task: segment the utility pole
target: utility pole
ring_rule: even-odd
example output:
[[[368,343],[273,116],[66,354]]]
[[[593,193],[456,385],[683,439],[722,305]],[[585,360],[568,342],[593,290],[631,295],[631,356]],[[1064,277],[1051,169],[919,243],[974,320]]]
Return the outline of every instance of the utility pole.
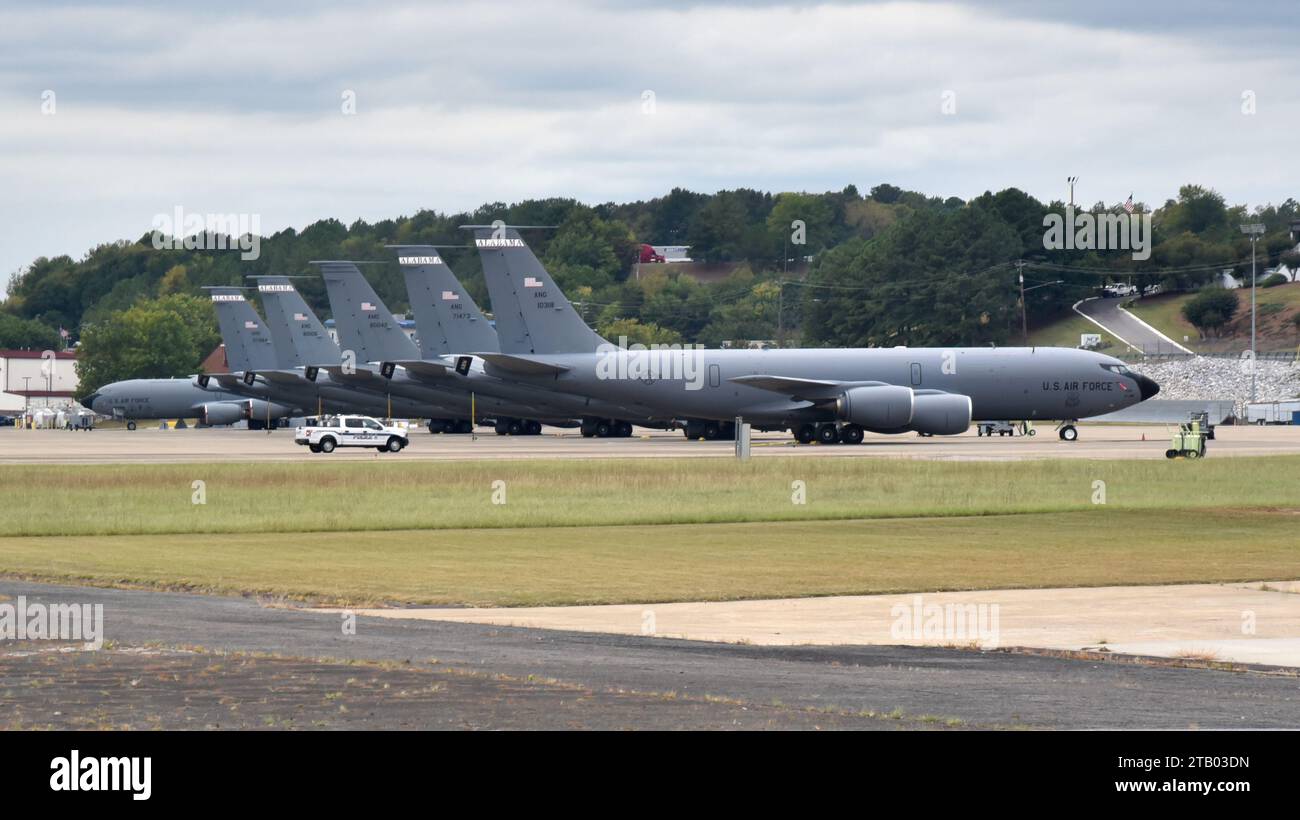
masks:
[[[785,281],[783,278],[779,283],[778,296],[778,343],[781,348],[785,347],[783,316],[783,297]]]
[[[1258,238],[1265,233],[1265,226],[1261,223],[1248,223],[1241,226],[1242,232],[1249,236],[1252,245],[1251,292],[1251,402],[1256,401],[1257,370],[1257,344],[1256,330],[1257,324],[1256,301],[1256,245]]]
[[[1016,265],[1018,272],[1020,295],[1020,299],[1022,310],[1022,328],[1023,340],[1026,346],[1028,345],[1027,318],[1027,307],[1025,295],[1024,276],[1023,274],[1024,260],[1017,260]]]

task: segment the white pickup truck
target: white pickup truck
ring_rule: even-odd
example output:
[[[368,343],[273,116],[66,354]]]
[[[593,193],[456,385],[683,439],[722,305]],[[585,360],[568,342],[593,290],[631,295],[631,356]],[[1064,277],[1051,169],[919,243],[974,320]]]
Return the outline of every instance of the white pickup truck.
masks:
[[[408,432],[402,428],[384,425],[372,418],[363,416],[340,415],[321,418],[320,424],[295,428],[295,443],[305,445],[314,453],[329,453],[338,447],[360,446],[373,448],[383,452],[399,452],[409,444]]]

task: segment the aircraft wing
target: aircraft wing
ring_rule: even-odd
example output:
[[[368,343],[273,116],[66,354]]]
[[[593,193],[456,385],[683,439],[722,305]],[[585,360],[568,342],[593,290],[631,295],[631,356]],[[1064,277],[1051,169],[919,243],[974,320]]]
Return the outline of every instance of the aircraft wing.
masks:
[[[730,378],[732,382],[789,396],[794,399],[805,401],[823,401],[837,398],[844,390],[847,385],[843,382],[830,380],[819,380],[767,375],[750,375]]]

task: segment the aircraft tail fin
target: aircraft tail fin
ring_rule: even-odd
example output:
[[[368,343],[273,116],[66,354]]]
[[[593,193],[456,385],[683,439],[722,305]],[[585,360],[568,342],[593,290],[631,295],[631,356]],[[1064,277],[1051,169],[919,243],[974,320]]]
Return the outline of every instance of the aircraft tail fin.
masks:
[[[420,358],[420,351],[402,329],[394,315],[380,299],[355,263],[344,261],[313,262],[320,266],[323,275],[341,349],[354,351],[358,362],[372,362],[414,359]]]
[[[301,366],[317,366],[338,364],[341,358],[339,347],[332,341],[320,320],[286,276],[257,276],[256,280],[275,346],[279,356],[278,369],[290,369]]]
[[[278,365],[277,350],[266,324],[246,298],[242,288],[220,286],[208,288],[215,310],[222,339],[225,346],[227,363],[232,371],[238,372],[274,368]]]
[[[499,350],[499,345],[496,331],[435,248],[427,245],[396,245],[388,247],[397,252],[418,330],[422,355],[426,358],[447,354]]]
[[[511,354],[548,354],[593,352],[608,342],[589,327],[560,290],[551,276],[513,228],[498,226],[464,226],[473,230],[476,245],[481,255],[484,273],[491,298],[501,352]]]

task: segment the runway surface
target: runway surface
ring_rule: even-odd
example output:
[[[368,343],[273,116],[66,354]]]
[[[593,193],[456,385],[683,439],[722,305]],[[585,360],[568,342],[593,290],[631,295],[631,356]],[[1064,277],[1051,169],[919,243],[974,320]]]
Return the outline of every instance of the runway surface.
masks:
[[[708,602],[512,608],[398,608],[358,610],[367,615],[397,619],[418,619],[638,635],[652,633],[658,636],[772,646],[868,644],[925,646],[972,645],[984,648],[1017,647],[1071,650],[1095,650],[1173,658],[1192,657],[1226,662],[1300,667],[1300,581],[1246,583],[1005,590]],[[947,629],[927,634],[926,619],[954,611]]]
[[[263,696],[284,710],[268,717],[293,722],[296,703],[320,712],[323,687],[336,686],[340,702],[363,697],[367,711],[329,712],[348,726],[515,728],[566,726],[575,728],[737,726],[864,728],[938,727],[1197,728],[1300,727],[1300,678],[1289,675],[973,650],[878,646],[773,647],[358,616],[354,635],[344,635],[339,615],[263,605],[246,599],[0,581],[0,595],[34,601],[103,605],[108,651],[31,654],[0,643],[0,713],[25,725],[70,726],[97,713],[139,722],[161,712],[178,721],[176,701],[193,698],[195,715],[237,701],[252,714],[265,707]],[[165,653],[164,646],[274,654],[251,665],[237,658],[220,659],[191,678],[192,668],[168,670],[178,678],[136,677],[142,655]],[[252,674],[275,675],[277,660],[328,659],[390,662],[386,667],[350,667],[361,693],[346,687],[335,669],[299,663],[297,673],[258,687]],[[448,697],[411,681],[409,672],[440,672]],[[72,658],[95,667],[83,678]],[[473,688],[450,684],[470,677]]]
[[[625,439],[583,439],[576,431],[548,428],[540,436],[432,435],[420,430],[413,433],[410,447],[398,454],[383,454],[364,448],[342,448],[331,454],[314,454],[294,443],[291,430],[269,432],[227,429],[139,430],[101,429],[89,432],[0,428],[0,464],[85,464],[286,461],[303,460],[460,460],[558,458],[569,459],[663,457],[735,457],[732,441],[687,441],[681,433],[638,429],[634,437]],[[1065,458],[1104,459],[1164,458],[1172,425],[1083,425],[1077,442],[1061,442],[1051,425],[1041,425],[1035,437],[979,437],[973,430],[959,436],[925,438],[909,434],[894,436],[868,434],[863,445],[796,445],[786,433],[754,433],[752,453],[757,458],[773,456],[961,460],[1007,460]],[[1217,440],[1208,443],[1210,458],[1244,455],[1300,454],[1300,426],[1242,426],[1216,428]]]

